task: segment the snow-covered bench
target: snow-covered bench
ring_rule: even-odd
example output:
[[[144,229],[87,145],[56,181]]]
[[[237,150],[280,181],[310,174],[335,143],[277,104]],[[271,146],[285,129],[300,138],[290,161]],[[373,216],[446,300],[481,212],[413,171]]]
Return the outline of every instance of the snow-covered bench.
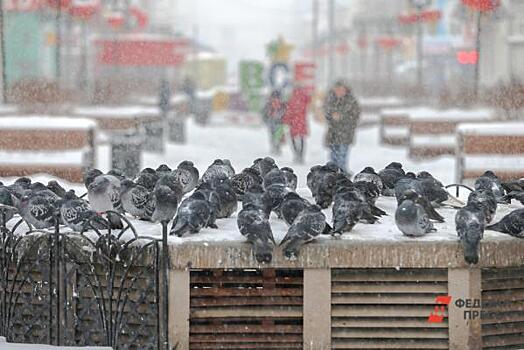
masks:
[[[403,106],[404,102],[400,99],[396,97],[364,97],[358,99],[361,108],[362,114],[360,122],[360,126],[365,126],[374,125],[378,124],[380,111],[387,108],[399,108]]]
[[[487,109],[467,110],[451,109],[453,110],[444,110],[424,109],[412,112],[409,116],[409,157],[417,159],[431,158],[446,155],[454,155],[456,148],[456,126],[460,123],[468,123],[487,122],[493,119],[493,112]]]
[[[500,123],[460,124],[457,128],[457,136],[456,175],[458,184],[468,179],[474,179],[481,175],[486,169],[490,169],[503,179],[516,179],[524,177],[524,123],[520,122],[506,122]]]
[[[380,143],[388,145],[409,145],[409,114],[422,109],[419,108],[385,108],[380,111],[379,122],[379,127]]]
[[[0,117],[0,176],[24,176],[39,173],[47,173],[74,182],[81,182],[85,168],[95,166],[96,132],[97,122],[88,119],[40,116]]]

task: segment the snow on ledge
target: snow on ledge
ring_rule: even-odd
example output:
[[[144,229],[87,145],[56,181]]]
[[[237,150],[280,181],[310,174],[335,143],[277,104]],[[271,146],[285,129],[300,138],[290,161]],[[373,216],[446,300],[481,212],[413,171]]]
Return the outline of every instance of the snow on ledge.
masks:
[[[75,115],[87,117],[102,118],[129,118],[149,116],[156,116],[160,113],[158,107],[146,106],[82,106],[74,109],[73,112]]]
[[[357,98],[358,101],[361,106],[366,107],[370,107],[393,106],[399,106],[403,104],[403,101],[397,97],[389,96],[391,97],[365,97]]]
[[[0,350],[111,350],[111,347],[92,347],[94,346],[86,347],[60,347],[48,345],[36,344],[25,344],[11,343],[7,343],[5,337],[0,337]]]
[[[86,130],[96,128],[96,121],[85,118],[72,118],[48,116],[40,116],[33,115],[29,116],[12,116],[0,117],[0,130],[32,130],[36,129],[41,130]]]
[[[483,120],[487,120],[492,119],[494,115],[494,111],[487,109],[464,110],[458,109],[443,110],[429,109],[422,109],[409,114],[410,119],[418,121],[454,121]]]
[[[524,136],[524,122],[506,122],[504,123],[493,123],[465,124],[459,124],[457,128],[457,132],[461,134],[473,135],[486,136]]]
[[[87,150],[75,150],[71,151],[44,152],[26,151],[0,151],[0,165],[4,166],[7,165],[58,165],[62,166],[75,165],[75,166],[84,164],[84,156]]]
[[[381,109],[380,115],[385,117],[388,116],[408,116],[412,113],[421,113],[433,111],[431,109],[424,107],[409,107],[407,108],[387,108]]]
[[[464,155],[463,159],[464,161],[464,170],[484,170],[489,169],[495,171],[520,171],[524,170],[524,155],[502,155],[487,154],[483,155]]]

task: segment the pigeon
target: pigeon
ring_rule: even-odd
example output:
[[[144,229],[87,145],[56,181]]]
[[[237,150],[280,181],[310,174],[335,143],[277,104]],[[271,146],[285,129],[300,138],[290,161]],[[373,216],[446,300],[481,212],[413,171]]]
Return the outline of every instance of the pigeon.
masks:
[[[427,199],[414,190],[408,188],[400,197],[398,200],[399,207],[407,198],[423,208],[424,212],[428,215],[429,219],[442,223],[446,221],[443,216],[439,214]]]
[[[260,158],[256,159],[253,163],[252,168],[257,170],[262,178],[273,169],[278,168],[276,164],[274,159],[270,157],[266,157],[264,158]]]
[[[461,206],[464,204],[460,202],[453,203],[453,201],[454,197],[450,195],[441,182],[433,177],[432,175],[426,172],[422,172],[417,175],[417,180],[420,186],[421,191],[423,196],[428,199],[433,206],[439,206],[444,204],[448,204],[454,206]]]
[[[269,204],[270,211],[276,211],[282,202],[285,196],[291,191],[283,184],[275,183],[266,188],[263,196],[264,197],[263,202]]]
[[[383,185],[382,180],[373,167],[366,167],[359,173],[354,176],[353,181],[354,182],[368,182],[373,183],[379,190],[381,194],[383,190]]]
[[[383,186],[383,195],[388,196],[394,196],[394,189],[397,182],[406,175],[404,170],[402,164],[397,162],[392,162],[383,169],[378,174],[381,179]]]
[[[486,224],[491,223],[496,213],[497,207],[497,200],[493,192],[489,189],[480,189],[474,191],[469,194],[467,203],[470,204],[474,202],[477,202],[483,205],[484,209],[484,213],[486,220]]]
[[[170,232],[171,235],[175,235],[181,237],[186,233],[196,234],[203,228],[208,226],[210,224],[211,210],[207,201],[202,192],[197,192],[188,197],[181,203],[172,225]]]
[[[237,225],[241,234],[246,237],[248,242],[253,246],[253,253],[256,260],[260,264],[264,263],[268,264],[272,261],[275,242],[268,218],[265,212],[257,206],[252,204],[246,204],[239,213],[237,219]]]
[[[483,237],[486,219],[484,213],[484,205],[479,202],[473,201],[458,211],[455,218],[456,227],[456,231],[459,237],[463,247],[465,261],[470,264],[477,264],[479,260],[479,254],[480,242]]]
[[[200,182],[207,182],[214,178],[224,175],[225,177],[230,178],[234,176],[235,172],[229,160],[225,159],[224,160],[220,159],[216,159],[208,168],[204,173],[201,178]]]
[[[514,191],[510,192],[503,197],[501,201],[504,203],[511,203],[511,200],[516,200],[520,202],[520,203],[524,205],[524,191]]]
[[[121,188],[120,197],[124,211],[134,217],[140,219],[144,220],[148,220],[151,218],[152,212],[148,212],[148,207],[147,205],[150,200],[151,193],[148,189],[140,185],[135,184],[134,182],[128,179],[126,179],[121,182]]]
[[[516,192],[524,192],[524,178],[520,178],[520,179],[512,181],[504,182],[501,183],[501,185],[507,193]]]
[[[359,181],[353,183],[354,188],[360,193],[361,193],[365,202],[369,204],[379,216],[387,215],[385,212],[375,206],[376,202],[379,197],[381,193],[379,189],[374,183],[370,182],[363,181]]]
[[[198,184],[199,176],[199,172],[192,162],[188,161],[182,161],[178,166],[173,172],[173,175],[176,181],[181,185],[182,191],[185,194],[190,192],[195,189]]]
[[[305,209],[312,205],[305,199],[301,197],[295,192],[288,192],[284,197],[280,205],[277,209],[278,214],[288,225],[292,225],[295,219],[304,209]]]
[[[74,191],[72,190],[66,192],[60,201],[60,215],[64,224],[75,232],[81,232],[88,228],[88,222],[95,228],[100,229],[104,229],[108,228],[108,224],[94,211],[90,207],[87,201],[84,200],[77,197]]]
[[[144,168],[137,177],[134,182],[150,191],[152,191],[154,188],[160,177],[159,175],[156,171],[151,168]]]
[[[242,207],[250,205],[258,208],[264,212],[268,218],[272,208],[272,201],[270,197],[266,195],[264,190],[261,185],[253,185],[247,189],[242,199]]]
[[[126,179],[126,177],[122,171],[118,169],[110,169],[112,170],[108,171],[107,175],[113,176],[114,177],[121,181],[125,179]]]
[[[336,188],[335,184],[339,176],[342,175],[339,168],[335,165],[328,164],[323,166],[316,166],[312,168],[307,176],[307,184],[317,205],[324,209],[328,208],[331,205]]]
[[[333,228],[332,235],[341,235],[345,232],[351,231],[354,227],[362,218],[364,214],[364,206],[355,190],[344,189],[335,193],[334,204],[332,209],[333,223]]]
[[[218,228],[215,223],[218,218],[220,214],[221,202],[221,198],[217,193],[212,186],[210,182],[204,182],[199,185],[195,190],[194,194],[200,194],[207,202],[210,212],[208,222],[206,226],[213,228]]]
[[[63,198],[64,198],[66,194],[66,190],[56,181],[54,180],[52,180],[48,182],[47,187],[50,190],[55,193],[58,197]]]
[[[160,185],[160,186],[155,187],[152,198],[154,202],[154,210],[151,219],[152,222],[159,223],[167,222],[171,221],[176,214],[177,210],[178,202],[178,195],[172,190],[167,186]]]
[[[497,223],[486,227],[486,229],[503,233],[505,233],[518,238],[524,238],[524,209],[518,209],[513,211],[505,216]]]
[[[394,195],[397,200],[397,204],[401,204],[401,199],[406,191],[413,191],[417,193],[422,196],[423,194],[423,190],[421,185],[414,173],[408,172],[405,176],[399,179],[396,183],[394,187]]]
[[[218,196],[220,200],[220,206],[217,218],[227,218],[234,214],[237,211],[238,205],[237,199],[234,188],[231,181],[228,179],[222,181],[214,186],[214,191]]]
[[[87,189],[91,183],[95,180],[95,178],[103,174],[99,169],[93,168],[94,169],[90,169],[84,173],[84,184]]]
[[[158,175],[160,176],[168,174],[172,172],[172,169],[166,164],[160,164],[162,165],[158,166],[156,170],[155,170]]]
[[[179,203],[183,198],[184,194],[182,186],[178,181],[175,174],[173,172],[160,176],[153,189],[157,187],[158,186],[166,186],[170,188],[171,190],[177,194],[178,199]]]
[[[254,185],[262,185],[263,179],[257,169],[251,168],[246,168],[239,174],[234,175],[231,180],[235,192],[238,200],[242,201],[242,197],[248,188]]]
[[[267,188],[275,184],[280,184],[286,186],[287,184],[287,180],[284,172],[278,168],[274,168],[264,176],[263,180],[263,184],[264,188]]]
[[[22,218],[31,226],[37,229],[44,229],[55,226],[56,221],[56,211],[55,204],[57,199],[42,192],[34,192],[30,190],[26,190],[21,199],[19,212]]]
[[[474,187],[476,190],[481,189],[488,189],[492,191],[496,198],[498,203],[503,204],[509,204],[508,200],[505,196],[505,191],[500,180],[493,172],[488,170],[481,176],[475,181]]]
[[[15,197],[8,188],[4,186],[0,186],[0,226],[5,226],[9,220],[11,220],[16,212],[16,206]]]
[[[88,197],[92,209],[98,213],[105,213],[109,211],[120,211],[122,210],[120,198],[120,192],[121,188],[120,181],[112,175],[99,175],[88,185]],[[123,224],[120,218],[115,213],[107,213],[107,218],[111,225],[111,229],[123,229]]]
[[[14,203],[13,203],[16,208],[19,208],[20,200],[24,192],[25,191],[29,189],[31,185],[31,179],[30,179],[26,177],[22,177],[17,179],[14,183],[6,187],[11,193],[14,197]]]
[[[286,179],[286,186],[291,189],[291,190],[296,191],[298,184],[298,178],[296,174],[295,175],[294,170],[288,167],[284,167],[280,169],[283,172]]]
[[[419,202],[422,197],[417,193],[413,191],[407,191],[401,203],[397,208],[395,215],[395,222],[399,230],[405,235],[411,237],[419,237],[436,230],[430,220],[430,218],[425,209]],[[429,208],[433,208],[429,204]]]
[[[290,226],[286,235],[280,244],[283,250],[284,256],[288,259],[293,260],[298,257],[300,248],[305,244],[310,242],[325,231],[326,227],[326,217],[322,212],[320,207],[316,205],[311,205],[298,214],[292,225]]]

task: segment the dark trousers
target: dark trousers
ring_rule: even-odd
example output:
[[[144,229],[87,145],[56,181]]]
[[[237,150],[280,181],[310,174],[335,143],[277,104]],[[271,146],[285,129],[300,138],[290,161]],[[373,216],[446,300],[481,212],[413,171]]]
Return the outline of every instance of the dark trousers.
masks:
[[[304,155],[305,143],[304,137],[297,136],[297,137],[292,138],[292,143],[293,149],[295,156],[295,161],[299,163],[303,163],[304,159]]]
[[[347,163],[349,152],[349,145],[345,144],[338,144],[334,145],[330,145],[329,147],[330,151],[330,160],[336,164],[342,171],[347,172]]]

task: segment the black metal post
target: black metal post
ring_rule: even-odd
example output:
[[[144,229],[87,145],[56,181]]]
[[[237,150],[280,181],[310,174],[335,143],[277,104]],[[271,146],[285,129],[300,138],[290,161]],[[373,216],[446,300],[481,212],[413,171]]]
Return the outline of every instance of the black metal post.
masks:
[[[2,96],[2,103],[7,103],[7,83],[6,62],[5,43],[5,39],[4,32],[5,34],[4,15],[4,11],[3,0],[0,0],[0,40],[1,62]]]
[[[162,280],[163,286],[162,301],[164,308],[163,316],[164,338],[164,346],[165,350],[170,350],[169,345],[169,300],[168,296],[169,292],[168,273],[169,267],[169,260],[168,237],[168,221],[163,221],[162,224]]]
[[[50,303],[52,306],[53,300],[52,296],[54,294],[56,303],[55,307],[56,317],[56,338],[55,343],[57,346],[61,346],[60,331],[61,321],[60,308],[61,304],[60,299],[60,260],[61,256],[60,251],[60,234],[59,230],[60,224],[60,215],[58,212],[55,216],[54,248],[54,268],[55,272],[54,285],[54,293],[51,289],[50,299]],[[52,320],[50,320],[50,326],[52,326]]]

